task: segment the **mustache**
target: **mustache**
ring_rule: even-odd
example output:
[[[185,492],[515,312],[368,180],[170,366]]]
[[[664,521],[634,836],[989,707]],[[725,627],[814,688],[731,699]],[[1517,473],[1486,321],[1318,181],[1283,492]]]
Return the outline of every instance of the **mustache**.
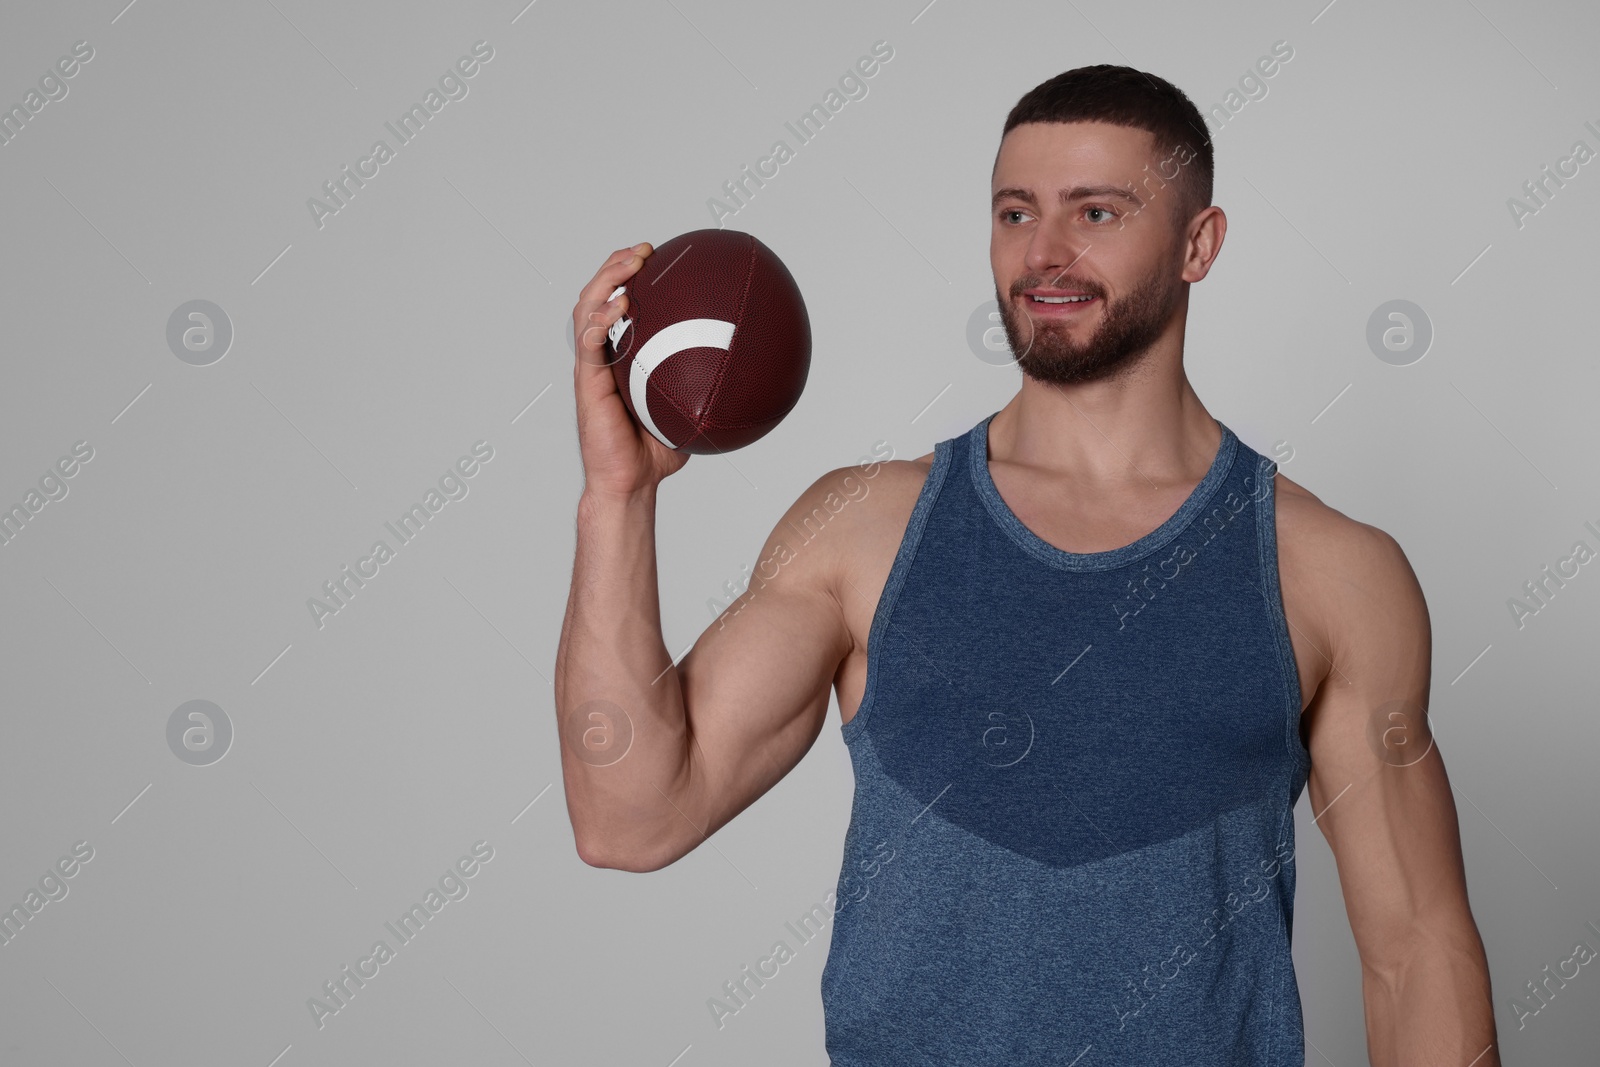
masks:
[[[1040,288],[1069,289],[1099,297],[1104,297],[1102,290],[1096,285],[1087,281],[1056,276],[1049,279],[1031,277],[1020,279],[1012,285],[1011,296],[1020,296],[1029,289]]]

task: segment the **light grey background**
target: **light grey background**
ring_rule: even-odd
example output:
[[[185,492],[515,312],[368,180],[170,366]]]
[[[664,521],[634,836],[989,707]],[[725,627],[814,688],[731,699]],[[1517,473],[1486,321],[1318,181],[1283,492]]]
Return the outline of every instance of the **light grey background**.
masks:
[[[778,430],[726,458],[696,457],[660,494],[661,613],[674,655],[695,639],[789,501],[824,469],[854,462],[881,439],[910,459],[1003,405],[1020,379],[968,348],[967,319],[994,291],[987,257],[989,172],[1006,110],[1038,81],[1083,63],[1125,62],[1173,80],[1207,112],[1281,39],[1295,54],[1217,134],[1217,200],[1231,219],[1225,251],[1192,297],[1187,364],[1200,396],[1253,448],[1293,447],[1283,471],[1344,513],[1393,533],[1418,571],[1434,619],[1433,719],[1456,789],[1473,906],[1488,949],[1505,1063],[1558,1065],[1593,1060],[1600,978],[1590,966],[1519,1031],[1510,1000],[1600,923],[1594,684],[1600,573],[1588,566],[1520,630],[1506,604],[1600,520],[1595,453],[1594,260],[1600,169],[1589,163],[1519,228],[1506,202],[1600,123],[1596,9],[1559,3],[973,3],[961,0],[754,6],[705,0],[420,4],[108,2],[8,4],[0,15],[0,104],[11,106],[81,39],[95,55],[0,153],[5,388],[0,395],[0,504],[9,509],[79,440],[95,455],[0,553],[5,656],[0,794],[0,904],[10,906],[80,840],[95,854],[0,954],[0,1062],[7,1064],[825,1064],[818,985],[827,939],[813,941],[720,1030],[705,1004],[835,886],[852,785],[836,713],[809,757],[767,796],[680,863],[647,877],[587,868],[576,857],[565,813],[549,680],[567,591],[579,473],[565,332],[576,293],[612,249],[715,224],[706,201],[783,137],[797,153],[726,225],[756,234],[785,260],[807,297],[816,346],[806,395]],[[1358,967],[1331,855],[1302,797],[1295,949],[1312,1063],[1365,1063]],[[495,452],[452,503],[319,630],[305,605],[480,439]],[[495,851],[454,901],[319,1030],[306,1005],[478,840]],[[494,58],[320,230],[306,204],[481,39]],[[1397,368],[1367,348],[1368,315],[1395,298],[1424,308],[1436,335],[1425,358]],[[194,367],[167,347],[168,316],[196,298],[221,306],[235,331],[224,359]],[[225,759],[195,767],[168,748],[168,718],[191,699],[215,702],[234,729]],[[784,130],[881,39],[895,54],[809,145]]]

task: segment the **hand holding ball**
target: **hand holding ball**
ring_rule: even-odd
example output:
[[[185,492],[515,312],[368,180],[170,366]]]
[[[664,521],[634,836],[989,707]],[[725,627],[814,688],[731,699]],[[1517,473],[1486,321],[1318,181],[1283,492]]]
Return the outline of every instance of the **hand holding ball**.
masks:
[[[809,372],[811,339],[808,315],[797,284],[780,259],[756,237],[733,230],[705,229],[682,234],[657,247],[637,272],[609,295],[628,293],[628,313],[610,326],[606,348],[621,396],[632,417],[664,446],[682,453],[709,454],[730,451],[755,442],[776,426],[798,402]]]

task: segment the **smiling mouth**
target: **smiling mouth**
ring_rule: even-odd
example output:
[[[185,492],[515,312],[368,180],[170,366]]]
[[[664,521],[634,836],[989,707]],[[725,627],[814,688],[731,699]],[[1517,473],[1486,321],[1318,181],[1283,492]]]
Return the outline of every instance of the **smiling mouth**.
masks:
[[[1050,294],[1046,293],[1022,293],[1022,298],[1033,314],[1048,317],[1069,316],[1082,313],[1097,302],[1099,298],[1093,294],[1071,293]]]

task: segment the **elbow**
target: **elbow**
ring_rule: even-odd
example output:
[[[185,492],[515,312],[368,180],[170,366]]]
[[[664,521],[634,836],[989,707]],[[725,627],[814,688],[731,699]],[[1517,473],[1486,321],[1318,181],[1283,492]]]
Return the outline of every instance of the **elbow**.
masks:
[[[575,845],[579,859],[585,864],[593,868],[610,869],[626,869],[627,865],[620,853],[597,840],[580,837],[575,837]]]
[[[610,866],[604,853],[593,843],[577,838],[575,844],[577,855],[582,862],[590,867],[603,868]]]
[[[599,842],[581,839],[577,839],[575,843],[580,860],[590,867],[636,873],[648,873],[663,869],[679,857],[665,855],[651,856],[610,848]]]

